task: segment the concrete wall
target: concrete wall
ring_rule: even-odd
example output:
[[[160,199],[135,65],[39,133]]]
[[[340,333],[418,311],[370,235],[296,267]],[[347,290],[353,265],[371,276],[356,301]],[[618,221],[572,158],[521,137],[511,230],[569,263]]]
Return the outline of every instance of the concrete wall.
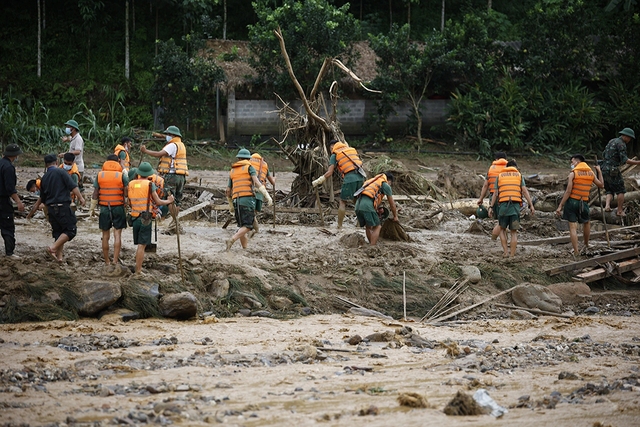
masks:
[[[230,91],[228,97],[227,135],[279,135],[281,130],[275,101],[267,100],[236,100],[234,92]],[[346,134],[365,134],[364,128],[367,118],[376,112],[375,100],[341,100],[338,104],[338,119],[341,124],[342,131]],[[448,100],[425,100],[422,104],[423,127],[445,123],[446,118],[446,111]],[[396,113],[388,118],[388,131],[402,133],[406,127],[407,117],[413,114],[411,107],[408,103],[403,103],[396,108]],[[304,111],[301,101],[294,101],[289,105],[298,111]]]

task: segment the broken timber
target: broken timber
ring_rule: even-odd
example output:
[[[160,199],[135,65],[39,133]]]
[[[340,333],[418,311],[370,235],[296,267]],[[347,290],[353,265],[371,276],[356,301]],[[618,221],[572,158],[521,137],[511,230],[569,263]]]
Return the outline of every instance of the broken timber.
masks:
[[[282,207],[278,206],[278,212],[283,213],[297,213],[318,214],[318,208],[304,208],[286,207]],[[228,204],[222,204],[220,205],[213,205],[211,210],[220,211],[230,210]],[[337,215],[338,211],[337,209],[324,210],[324,214]],[[351,215],[355,214],[354,210],[346,209],[347,214]]]
[[[519,240],[517,244],[524,245],[533,246],[545,244],[562,244],[570,242],[570,236],[561,236],[563,237],[558,237],[525,241]],[[640,225],[635,225],[633,226],[622,227],[614,229],[608,231],[610,235],[614,233],[631,230],[640,229]],[[590,238],[593,240],[594,237],[601,237],[607,234],[604,232],[591,232]],[[577,238],[582,239],[582,234],[579,234]]]
[[[592,267],[604,264],[607,262],[630,258],[640,255],[640,248],[633,248],[631,249],[615,252],[604,256],[596,257],[586,260],[564,265],[547,270],[546,273],[550,276],[582,269],[588,267]]]
[[[204,209],[212,205],[212,202],[208,201],[205,201],[189,208],[185,210],[179,212],[178,217],[179,220],[186,220],[197,219],[199,212]],[[227,211],[228,209],[228,205],[226,205]]]
[[[640,268],[640,259],[631,259],[616,264],[609,269],[605,267],[598,268],[591,271],[576,275],[574,278],[580,281],[587,283],[603,279],[612,275],[617,275]]]

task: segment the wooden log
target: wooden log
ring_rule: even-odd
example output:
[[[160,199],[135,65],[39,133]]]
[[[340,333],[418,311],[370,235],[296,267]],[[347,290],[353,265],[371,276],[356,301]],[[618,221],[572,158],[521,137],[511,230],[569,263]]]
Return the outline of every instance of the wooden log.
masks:
[[[178,219],[190,220],[191,219],[197,219],[197,215],[199,211],[208,207],[212,204],[209,200],[198,204],[187,209],[179,212]],[[228,205],[226,205],[226,209],[229,209]]]
[[[564,236],[551,238],[531,240],[529,241],[518,240],[519,245],[531,246],[535,246],[545,244],[564,244],[570,242],[570,236]],[[609,230],[609,235],[625,231],[630,231],[640,229],[640,225],[635,225],[633,226],[621,227]],[[604,232],[592,232],[589,237],[593,240],[596,238],[604,237],[607,234],[603,231]],[[578,234],[578,239],[581,240],[583,239],[582,233]]]
[[[518,285],[512,288],[511,288],[489,297],[485,299],[480,302],[446,315],[432,320],[428,323],[437,323],[450,318],[484,304],[498,297],[506,294],[511,292],[515,289],[520,287],[524,285]]]
[[[527,311],[534,314],[543,315],[553,316],[567,318],[571,318],[575,316],[565,314],[555,313],[543,310],[533,308],[521,307],[519,306],[496,303],[495,306],[504,308],[522,310]]]
[[[560,266],[547,270],[546,273],[550,276],[594,266],[600,265],[610,261],[614,261],[634,257],[640,255],[640,248],[633,248],[631,249],[614,252],[614,253],[577,262]]]
[[[308,208],[286,207],[282,207],[278,206],[278,213],[299,213],[314,214],[318,214],[318,209],[314,208]],[[229,209],[228,204],[212,205],[210,209],[217,211],[228,211]],[[322,213],[333,215],[337,215],[338,211],[337,209],[331,209],[329,210],[325,209]],[[346,211],[347,215],[354,215],[355,211],[352,209],[347,209]]]
[[[588,283],[603,279],[612,275],[604,268],[598,268],[591,271],[579,274],[573,277],[574,279],[582,281]],[[633,259],[620,262],[617,266],[616,273],[620,274],[626,272],[631,271],[635,269],[640,268],[640,259]]]

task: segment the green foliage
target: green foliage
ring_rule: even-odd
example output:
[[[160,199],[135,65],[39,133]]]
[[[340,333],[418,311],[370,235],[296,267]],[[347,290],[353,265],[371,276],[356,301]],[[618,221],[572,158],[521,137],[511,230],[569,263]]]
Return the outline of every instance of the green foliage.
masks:
[[[630,127],[638,132],[640,128],[640,117],[637,112],[640,111],[640,82],[633,84],[625,83],[620,80],[614,80],[606,92],[608,107],[604,113],[604,123],[612,132],[616,132],[625,127]]]
[[[409,100],[412,108],[413,116],[417,123],[417,136],[420,143],[422,118],[421,111],[421,103],[427,94],[428,88],[434,73],[439,69],[454,70],[460,65],[454,58],[454,52],[447,49],[446,41],[440,32],[431,32],[423,41],[414,41],[409,38],[410,28],[408,24],[399,28],[394,25],[388,35],[369,35],[370,45],[379,58],[376,62],[377,76],[372,85],[383,92],[378,106],[379,116],[387,117],[393,106],[404,100]]]
[[[270,0],[257,0],[252,3],[258,19],[256,25],[249,25],[249,33],[250,47],[253,55],[249,62],[257,70],[259,77],[258,85],[264,85],[284,97],[294,95],[295,91],[287,71],[278,40],[273,31],[280,27],[286,44],[293,69],[299,82],[306,93],[310,91],[325,58],[339,57],[349,67],[349,61],[353,60],[352,45],[358,32],[358,21],[348,11],[349,3],[337,8],[325,0],[309,0],[302,2],[294,0],[283,0],[281,7],[272,8]]]
[[[155,75],[155,80],[151,88],[152,100],[156,105],[164,107],[164,121],[175,123],[191,123],[196,130],[195,135],[197,139],[197,129],[210,121],[214,118],[215,86],[225,80],[224,73],[212,60],[199,56],[190,58],[183,49],[175,44],[174,39],[166,42],[159,42],[159,52],[153,68]]]

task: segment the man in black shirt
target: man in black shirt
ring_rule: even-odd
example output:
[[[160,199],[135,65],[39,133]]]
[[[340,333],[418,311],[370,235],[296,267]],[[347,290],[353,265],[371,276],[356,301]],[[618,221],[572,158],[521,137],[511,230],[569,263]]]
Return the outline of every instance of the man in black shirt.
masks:
[[[16,144],[9,144],[4,151],[3,157],[0,161],[0,230],[5,246],[5,253],[7,257],[18,257],[14,255],[15,245],[15,233],[14,210],[11,199],[15,201],[20,212],[24,212],[24,206],[17,193],[16,186],[17,180],[15,168],[13,163],[22,152]]]
[[[55,240],[54,244],[47,249],[48,254],[61,263],[63,259],[63,248],[65,243],[72,240],[78,231],[76,225],[77,221],[75,215],[70,206],[71,202],[71,194],[74,194],[81,205],[85,206],[85,200],[79,190],[78,186],[64,169],[57,167],[57,161],[56,156],[52,154],[47,154],[44,159],[46,167],[46,171],[41,180],[40,196],[33,211],[33,213],[42,202],[47,206],[49,214],[49,221],[52,227],[52,234]]]

